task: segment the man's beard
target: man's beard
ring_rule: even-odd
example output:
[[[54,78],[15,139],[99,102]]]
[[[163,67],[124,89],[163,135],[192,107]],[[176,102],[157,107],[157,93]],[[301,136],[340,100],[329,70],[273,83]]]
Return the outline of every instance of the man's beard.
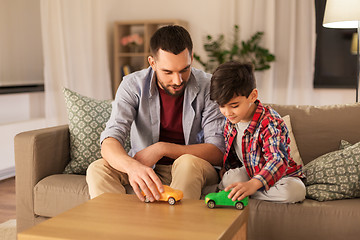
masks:
[[[174,93],[173,93],[169,90],[167,86],[166,86],[160,81],[156,75],[154,76],[156,76],[156,80],[157,82],[166,93],[172,96],[179,96],[183,94],[186,86],[186,82],[184,81],[179,85],[171,85],[168,87],[174,87],[172,86],[181,87],[182,85],[182,90],[178,92]]]

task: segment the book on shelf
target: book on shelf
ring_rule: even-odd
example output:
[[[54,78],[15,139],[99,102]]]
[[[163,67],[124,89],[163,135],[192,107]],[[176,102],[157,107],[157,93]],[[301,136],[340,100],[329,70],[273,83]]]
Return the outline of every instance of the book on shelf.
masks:
[[[131,67],[128,65],[123,65],[125,66],[121,66],[121,72],[123,76],[125,76],[131,73]]]

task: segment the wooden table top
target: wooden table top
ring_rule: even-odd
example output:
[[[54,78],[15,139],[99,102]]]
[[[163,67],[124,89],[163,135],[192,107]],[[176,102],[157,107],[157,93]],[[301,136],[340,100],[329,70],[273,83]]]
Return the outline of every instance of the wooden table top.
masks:
[[[174,205],[170,205],[166,202],[143,203],[134,195],[106,193],[59,215],[43,222],[33,227],[18,234],[18,240],[65,239],[105,239],[109,240],[114,239],[231,239],[238,231],[242,227],[246,232],[246,227],[248,215],[248,206],[243,210],[238,210],[232,207],[220,207],[213,209],[209,209],[203,200],[192,200],[184,199]]]

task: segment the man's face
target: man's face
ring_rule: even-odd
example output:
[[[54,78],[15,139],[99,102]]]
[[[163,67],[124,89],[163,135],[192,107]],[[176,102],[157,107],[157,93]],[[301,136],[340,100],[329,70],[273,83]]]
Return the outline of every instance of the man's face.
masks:
[[[170,95],[176,96],[181,95],[184,91],[187,83],[190,77],[191,71],[191,65],[193,60],[193,56],[189,54],[188,48],[182,52],[177,55],[160,49],[155,57],[150,56],[148,60],[150,65],[155,72],[157,79],[158,84],[160,88],[164,90]]]
[[[248,97],[242,96],[236,96],[236,95],[226,104],[222,106],[219,106],[221,112],[231,123],[235,124],[241,121],[243,122],[247,122],[252,120],[253,115],[256,109],[256,105],[254,103],[257,98],[257,91],[255,88]]]

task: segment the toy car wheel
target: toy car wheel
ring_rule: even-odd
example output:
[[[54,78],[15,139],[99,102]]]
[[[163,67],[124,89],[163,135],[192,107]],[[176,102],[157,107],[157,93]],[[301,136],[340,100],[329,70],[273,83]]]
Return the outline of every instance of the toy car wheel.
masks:
[[[174,205],[176,202],[176,200],[172,197],[171,196],[168,200],[168,202],[170,205]]]
[[[215,201],[211,200],[209,200],[207,204],[207,206],[211,209],[213,209],[214,208],[216,204],[215,205]]]
[[[235,204],[235,208],[240,210],[244,209],[244,204],[242,202],[238,202]]]

